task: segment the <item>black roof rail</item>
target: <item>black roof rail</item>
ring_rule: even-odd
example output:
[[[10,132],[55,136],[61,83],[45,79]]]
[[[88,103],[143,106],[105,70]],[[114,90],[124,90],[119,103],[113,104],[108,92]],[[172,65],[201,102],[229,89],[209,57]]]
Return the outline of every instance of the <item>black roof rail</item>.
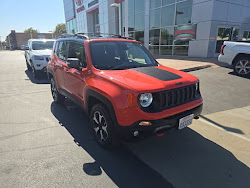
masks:
[[[127,37],[116,34],[102,33],[95,33],[89,32],[91,33],[84,33],[68,34],[64,34],[58,37],[59,38],[77,38],[86,39],[98,37],[103,37],[104,39],[106,35],[107,36],[111,38],[119,38],[123,39],[136,40],[130,37]]]

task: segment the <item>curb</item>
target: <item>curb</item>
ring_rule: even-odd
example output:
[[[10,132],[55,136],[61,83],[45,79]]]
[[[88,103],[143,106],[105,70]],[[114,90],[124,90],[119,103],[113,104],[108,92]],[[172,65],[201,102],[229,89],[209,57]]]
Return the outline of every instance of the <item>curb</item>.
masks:
[[[199,66],[185,69],[180,69],[180,71],[186,72],[190,72],[203,69],[208,68],[213,66],[209,65],[205,65],[203,66]]]

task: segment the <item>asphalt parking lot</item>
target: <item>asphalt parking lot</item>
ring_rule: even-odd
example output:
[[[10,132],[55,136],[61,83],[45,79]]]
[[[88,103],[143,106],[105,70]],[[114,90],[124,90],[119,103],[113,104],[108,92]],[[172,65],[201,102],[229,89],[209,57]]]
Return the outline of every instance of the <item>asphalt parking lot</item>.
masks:
[[[250,79],[234,76],[231,69],[221,67],[205,69],[189,73],[198,76],[201,82],[201,90],[204,100],[204,108],[201,119],[196,121],[189,127],[181,131],[170,131],[162,137],[154,137],[135,143],[125,143],[119,150],[108,151],[101,148],[92,137],[88,129],[89,124],[87,115],[67,100],[64,106],[54,104],[50,92],[50,86],[46,78],[39,80],[33,79],[30,72],[26,70],[25,60],[22,51],[0,51],[0,67],[2,71],[0,78],[0,187],[246,187],[250,187],[250,129],[249,125],[250,115]]]

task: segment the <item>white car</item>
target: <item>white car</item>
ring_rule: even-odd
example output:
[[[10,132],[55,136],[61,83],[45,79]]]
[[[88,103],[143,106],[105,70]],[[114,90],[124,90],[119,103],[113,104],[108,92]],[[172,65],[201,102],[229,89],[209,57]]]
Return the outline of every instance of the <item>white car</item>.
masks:
[[[244,42],[233,42],[225,41],[221,48],[221,51],[219,56],[218,59],[221,62],[227,63],[233,67],[234,71],[237,75],[245,76],[249,76],[250,74],[250,43]]]
[[[25,56],[27,68],[28,70],[32,70],[33,77],[38,79],[42,72],[43,73],[47,71],[47,67],[46,67],[49,61],[49,58],[52,52],[52,50],[55,40],[53,39],[32,39],[28,40],[28,46],[26,47]]]

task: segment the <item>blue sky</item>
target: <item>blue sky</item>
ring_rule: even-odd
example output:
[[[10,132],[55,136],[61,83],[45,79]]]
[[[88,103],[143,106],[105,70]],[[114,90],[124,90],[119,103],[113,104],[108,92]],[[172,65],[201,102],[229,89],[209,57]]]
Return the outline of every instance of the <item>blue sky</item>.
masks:
[[[59,23],[65,23],[63,0],[0,0],[0,32],[1,40],[4,41],[6,36],[10,33],[10,30],[16,30],[16,32],[23,32],[26,28],[32,27],[39,30],[39,32],[47,32],[55,29],[55,26]]]

